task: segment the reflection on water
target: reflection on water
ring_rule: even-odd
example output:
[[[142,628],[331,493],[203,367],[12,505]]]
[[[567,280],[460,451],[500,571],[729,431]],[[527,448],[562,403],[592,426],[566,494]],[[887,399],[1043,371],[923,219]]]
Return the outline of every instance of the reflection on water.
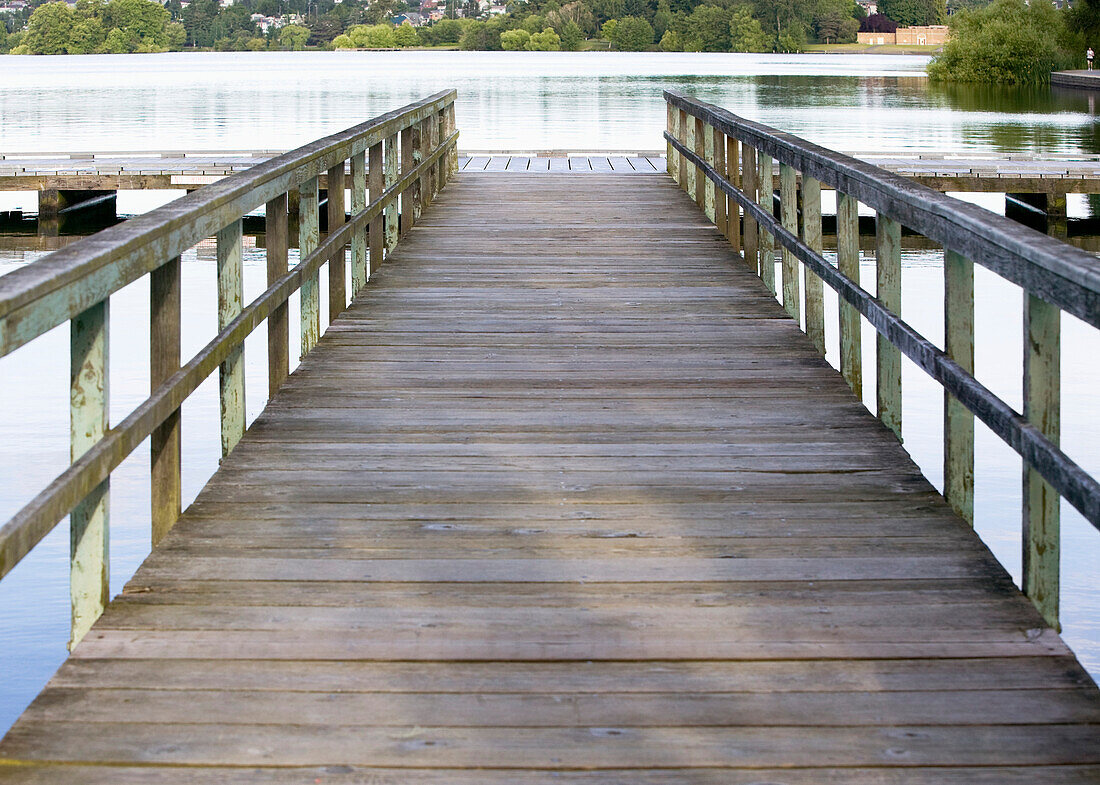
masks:
[[[586,53],[342,52],[4,58],[0,86],[0,151],[287,149],[449,86],[459,89],[458,117],[463,149],[661,149],[666,113],[660,90],[673,87],[833,148],[849,151],[919,151],[1054,154],[1100,153],[1092,95],[1047,89],[931,85],[923,77],[923,57]],[[65,467],[68,459],[67,332],[61,327],[5,359],[0,395],[0,442],[20,449],[0,451],[0,519],[5,519]],[[0,733],[10,724],[64,658],[68,627],[67,537],[62,525],[0,585]],[[1021,332],[1019,290],[981,270],[977,271],[978,378],[1011,404],[1020,407]],[[1100,418],[1094,417],[1095,390],[1100,388],[1099,342],[1093,331],[1066,317],[1064,321],[1063,412],[1065,450],[1094,474],[1100,474]],[[1020,460],[979,427],[976,505],[979,531],[1003,562],[1018,575]],[[1096,534],[1075,512],[1064,510],[1064,617],[1067,639],[1094,674],[1100,673],[1100,587],[1087,554],[1096,554]],[[148,391],[148,283],[140,281],[112,297],[112,422],[118,422]],[[111,589],[117,591],[148,550],[148,457],[143,447],[113,475]],[[942,255],[926,242],[907,236],[903,241],[904,317],[932,340],[942,341]],[[905,445],[933,482],[940,482],[942,392],[909,363],[905,364]],[[216,381],[205,384],[184,407],[184,501],[194,496],[218,463]],[[216,332],[213,249],[205,245],[183,256],[184,356],[189,357]],[[45,238],[25,222],[0,228],[0,274],[67,243],[68,226]],[[266,386],[263,329],[246,344],[250,420],[258,413]],[[245,258],[246,298],[263,290],[264,253],[250,241]],[[1071,242],[1095,252],[1100,244],[1095,219],[1070,223]],[[0,193],[0,210],[35,207],[33,195]],[[1100,215],[1100,198],[1075,201],[1071,215]],[[873,363],[873,336],[864,337],[867,368]],[[830,357],[835,362],[836,329],[829,327]],[[829,301],[829,325],[835,326],[835,297]],[[873,286],[873,267],[867,266],[863,285]]]

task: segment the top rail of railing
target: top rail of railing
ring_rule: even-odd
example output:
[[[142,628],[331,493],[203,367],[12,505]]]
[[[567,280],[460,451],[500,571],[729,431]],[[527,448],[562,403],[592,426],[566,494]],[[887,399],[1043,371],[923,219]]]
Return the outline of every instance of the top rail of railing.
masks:
[[[960,516],[973,521],[974,417],[981,420],[1023,458],[1023,587],[1052,626],[1058,623],[1059,499],[1064,498],[1100,529],[1100,482],[1060,449],[1060,315],[1063,311],[1100,328],[1100,262],[1091,255],[981,207],[947,196],[904,177],[673,91],[667,91],[669,171],[740,250],[743,235],[744,256],[794,319],[805,315],[806,331],[822,354],[825,350],[822,282],[836,291],[839,298],[840,369],[855,393],[863,397],[859,317],[865,317],[877,331],[876,394],[879,418],[901,438],[902,408],[900,357],[902,353],[945,388],[944,495]],[[974,376],[974,263],[1021,287],[1024,294],[1023,412],[1018,412]],[[927,237],[944,248],[945,338],[943,350],[901,318],[901,226]],[[858,215],[859,202],[876,210],[875,295],[861,286]],[[823,185],[837,191],[837,266],[823,256],[820,192]],[[777,287],[774,242],[781,248],[782,291]],[[779,201],[775,204],[773,161],[779,162]],[[806,268],[805,305],[802,301],[800,264]]]

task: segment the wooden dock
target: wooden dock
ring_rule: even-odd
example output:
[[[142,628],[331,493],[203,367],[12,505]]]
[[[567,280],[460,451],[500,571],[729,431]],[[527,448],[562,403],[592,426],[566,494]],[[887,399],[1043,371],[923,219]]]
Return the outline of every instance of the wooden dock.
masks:
[[[730,245],[667,175],[463,173],[432,204],[383,267],[292,374],[199,496],[0,745],[0,783],[326,783],[387,785],[624,784],[786,785],[1086,783],[1100,782],[1100,692],[975,535],[926,481],[890,431],[867,411]]]

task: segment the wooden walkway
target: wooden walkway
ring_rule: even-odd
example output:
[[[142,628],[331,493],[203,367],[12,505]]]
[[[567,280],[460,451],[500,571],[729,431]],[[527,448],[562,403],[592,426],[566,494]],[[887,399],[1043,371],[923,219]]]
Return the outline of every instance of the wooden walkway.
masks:
[[[888,431],[868,413],[684,194],[666,176],[465,174],[443,192],[380,273],[295,372],[191,507],[0,745],[0,783],[34,783],[302,783],[452,785],[749,785],[1100,783],[1100,692],[971,531],[951,513]]]

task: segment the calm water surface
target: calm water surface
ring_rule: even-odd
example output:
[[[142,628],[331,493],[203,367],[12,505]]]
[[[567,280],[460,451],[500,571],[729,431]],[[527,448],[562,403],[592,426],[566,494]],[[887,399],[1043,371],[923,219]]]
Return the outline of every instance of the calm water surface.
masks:
[[[662,89],[677,87],[747,116],[844,151],[1100,153],[1092,96],[1073,92],[930,86],[922,75],[926,58],[898,56],[788,56],[679,54],[410,52],[197,54],[47,58],[0,57],[0,151],[288,149],[443,88],[457,87],[460,147],[467,150],[659,150],[665,119]],[[62,327],[0,361],[0,477],[0,520],[7,520],[68,463],[67,331]],[[67,527],[62,524],[0,586],[0,732],[6,729],[64,659],[68,628]],[[1019,290],[980,269],[977,273],[977,377],[1019,409],[1022,347]],[[1072,318],[1063,317],[1064,448],[1094,474],[1100,473],[1100,419],[1095,416],[1095,391],[1100,388],[1100,340]],[[976,504],[979,533],[1015,576],[1019,572],[1020,460],[979,424]],[[1064,635],[1094,674],[1100,673],[1100,586],[1093,575],[1099,535],[1071,510],[1064,508]],[[148,283],[143,279],[112,297],[112,422],[119,422],[148,392]],[[118,591],[148,551],[148,452],[142,447],[112,478],[112,591]],[[942,394],[919,370],[905,365],[905,445],[933,482],[940,485]],[[210,381],[184,407],[184,496],[188,504],[218,464],[216,382]],[[942,257],[937,251],[911,247],[903,255],[904,317],[933,340],[942,340]],[[216,333],[213,248],[201,247],[184,256],[184,357],[190,356]],[[262,409],[266,387],[264,334],[261,328],[246,345],[250,419]],[[42,256],[29,239],[0,234],[0,275]],[[251,248],[245,258],[246,297],[263,290],[264,251]],[[163,194],[121,194],[120,211],[135,213],[174,196]],[[0,194],[0,210],[36,206],[30,194]],[[830,360],[836,362],[835,316],[829,315]],[[1071,200],[1071,214],[1087,215],[1090,206],[1081,198]],[[865,364],[873,363],[873,336],[867,327]],[[863,285],[873,287],[873,260],[868,260]],[[1002,210],[1002,199],[986,196],[981,203]]]

